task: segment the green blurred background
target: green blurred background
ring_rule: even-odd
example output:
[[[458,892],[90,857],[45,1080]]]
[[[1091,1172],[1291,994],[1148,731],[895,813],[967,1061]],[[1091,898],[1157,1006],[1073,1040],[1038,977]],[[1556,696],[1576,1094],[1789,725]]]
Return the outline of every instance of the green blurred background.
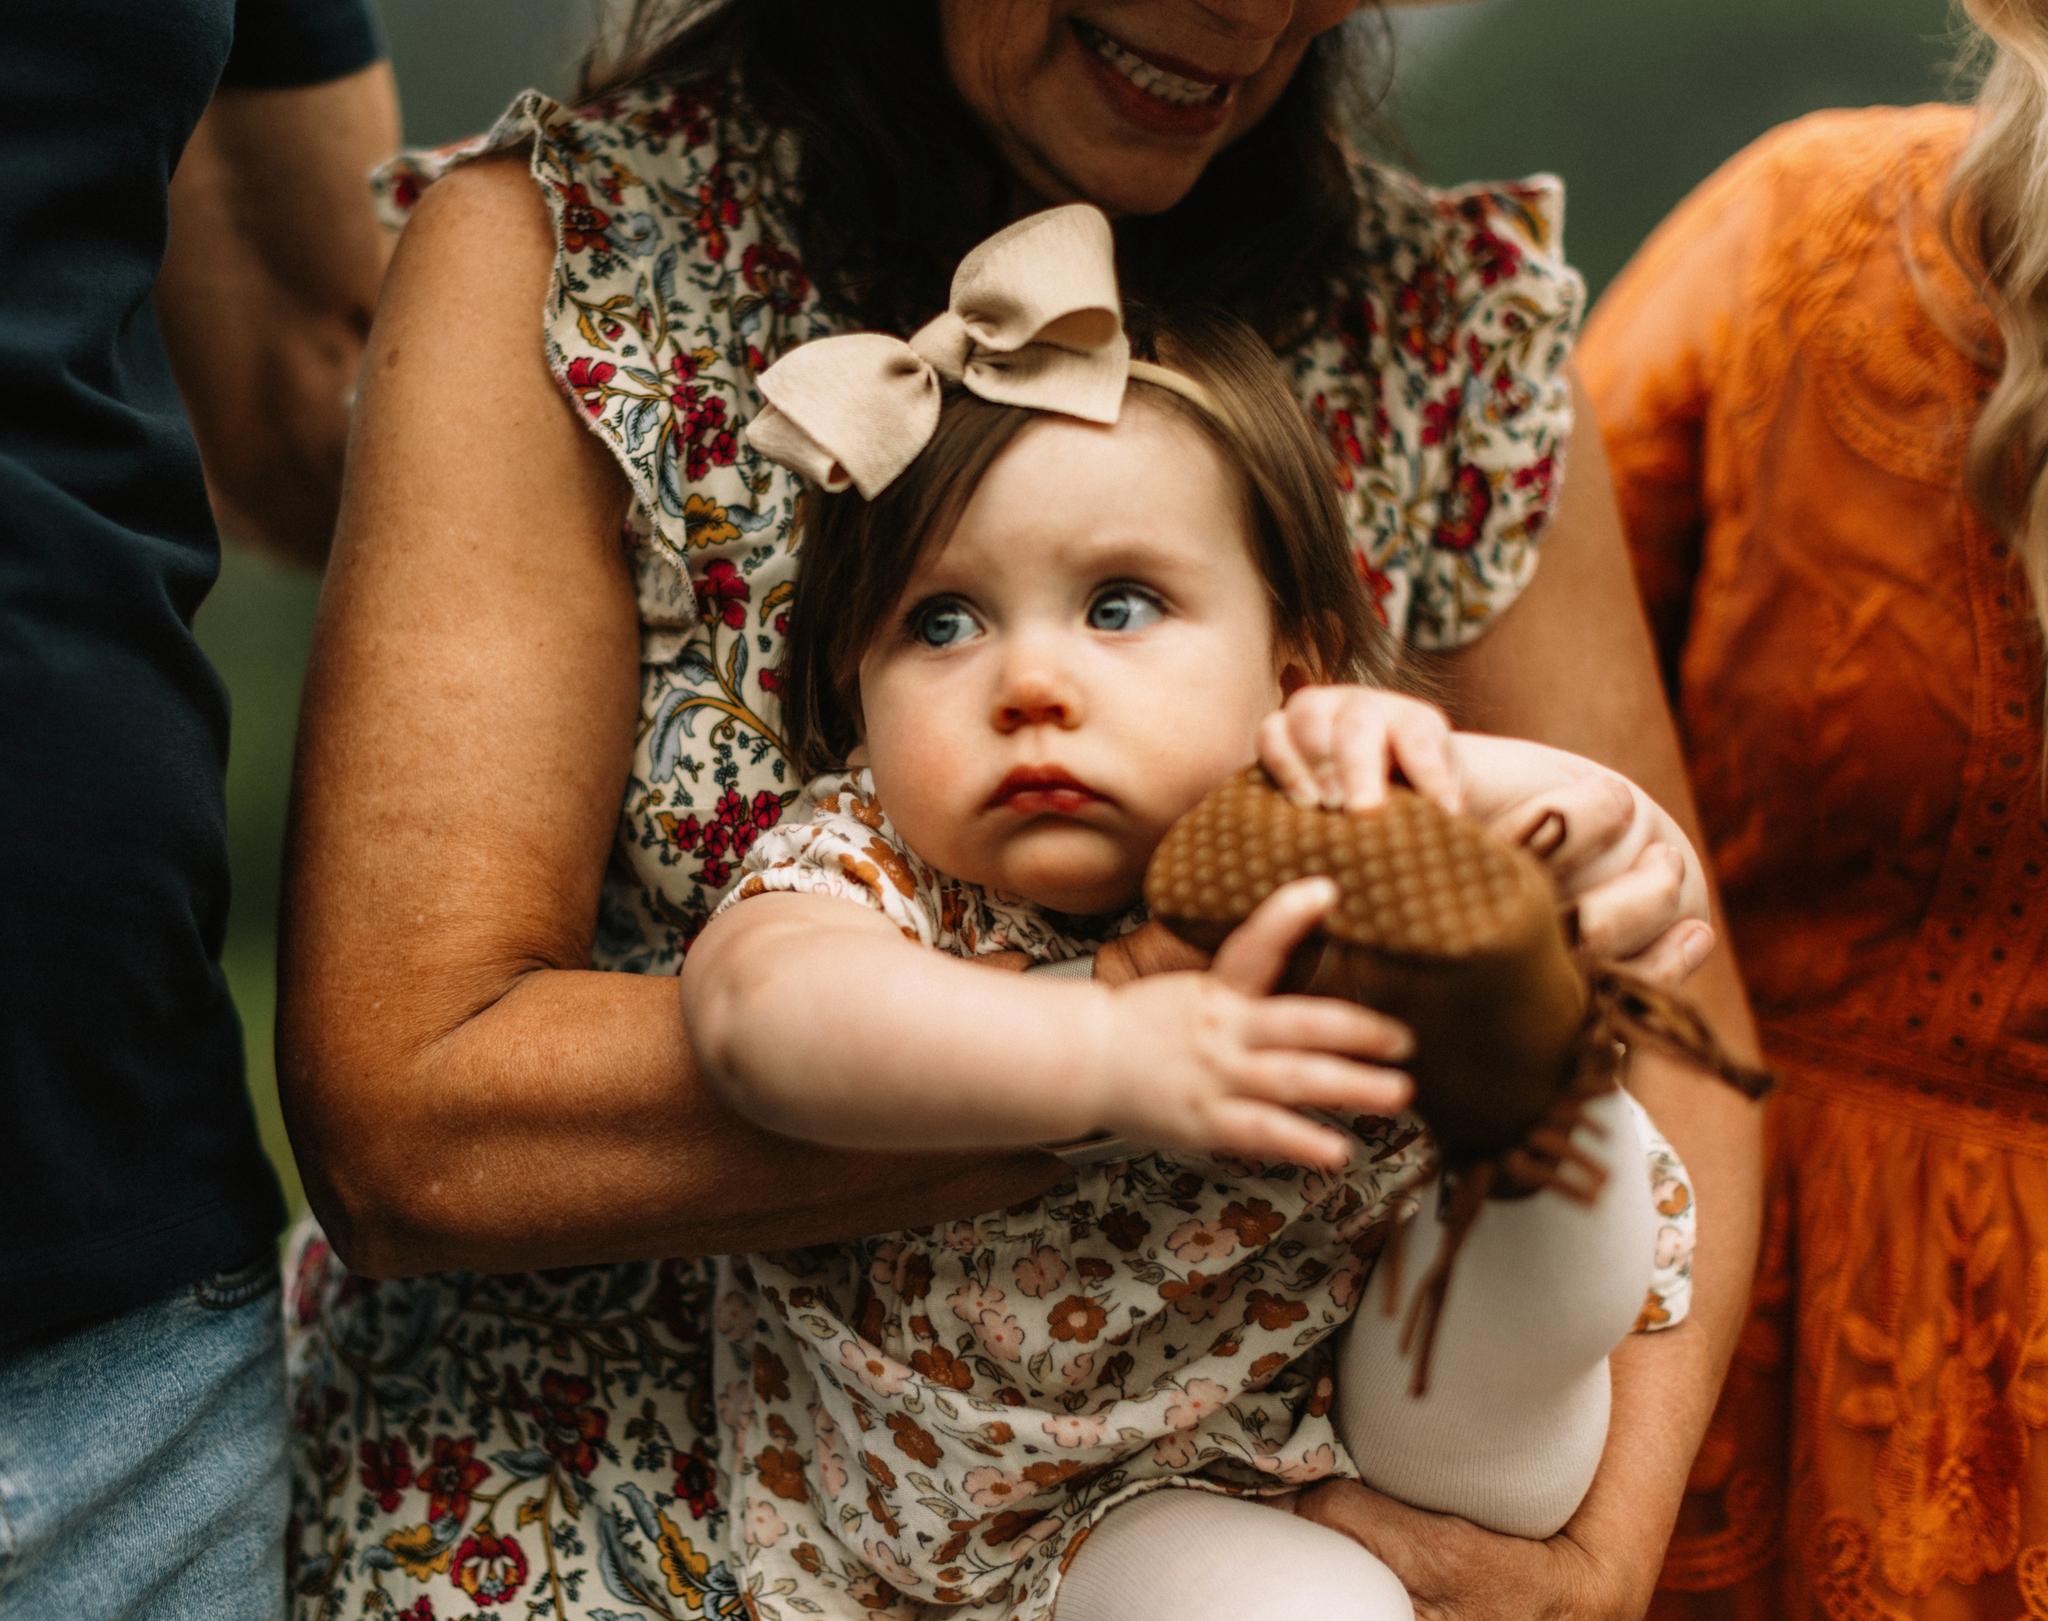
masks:
[[[1730,153],[1772,125],[1816,107],[1955,98],[1964,88],[1953,70],[1961,42],[1946,0],[1471,0],[1470,4],[1400,10],[1393,23],[1393,88],[1386,108],[1405,160],[1436,182],[1554,170],[1570,184],[1569,248],[1596,294],[1666,209]],[[245,1025],[251,1085],[270,1145],[295,1200],[299,1190],[278,1120],[271,1049],[279,854],[301,672],[318,582],[230,547],[220,584],[199,616],[199,635],[229,684],[235,716],[229,792],[235,897],[226,963]],[[379,0],[412,143],[438,144],[483,127],[520,87],[565,88],[597,15],[594,0]]]

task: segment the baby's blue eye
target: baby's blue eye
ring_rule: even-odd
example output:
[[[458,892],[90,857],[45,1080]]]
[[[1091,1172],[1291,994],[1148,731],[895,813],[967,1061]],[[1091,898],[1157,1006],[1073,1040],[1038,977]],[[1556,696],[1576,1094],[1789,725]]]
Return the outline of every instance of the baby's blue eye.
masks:
[[[979,628],[971,612],[958,600],[940,598],[920,605],[908,615],[908,631],[913,640],[928,647],[944,648],[968,639]]]
[[[1156,623],[1162,615],[1162,605],[1154,594],[1137,586],[1121,585],[1105,588],[1090,603],[1087,616],[1088,626],[1092,629],[1114,632],[1134,631]]]

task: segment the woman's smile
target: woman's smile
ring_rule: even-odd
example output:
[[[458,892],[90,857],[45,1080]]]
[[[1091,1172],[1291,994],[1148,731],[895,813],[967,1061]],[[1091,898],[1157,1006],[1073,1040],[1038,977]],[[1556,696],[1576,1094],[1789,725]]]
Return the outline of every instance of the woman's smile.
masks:
[[[1153,133],[1207,136],[1220,128],[1230,117],[1239,77],[1205,72],[1179,60],[1141,52],[1081,19],[1072,19],[1069,27],[1080,44],[1089,76],[1114,111]]]

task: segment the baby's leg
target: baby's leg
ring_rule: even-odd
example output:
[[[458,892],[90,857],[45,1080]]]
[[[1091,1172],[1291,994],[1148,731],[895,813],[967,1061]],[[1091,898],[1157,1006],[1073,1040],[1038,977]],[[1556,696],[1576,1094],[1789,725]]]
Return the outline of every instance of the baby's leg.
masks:
[[[1080,1547],[1061,1582],[1054,1621],[1391,1621],[1412,1621],[1413,1608],[1397,1577],[1372,1554],[1346,1536],[1267,1504],[1185,1488],[1164,1488],[1112,1507]]]
[[[1340,1348],[1336,1373],[1337,1426],[1368,1485],[1416,1506],[1455,1514],[1492,1529],[1526,1537],[1547,1537],[1563,1525],[1585,1494],[1604,1446],[1611,1397],[1606,1355],[1630,1330],[1644,1303],[1652,1273],[1657,1227],[1637,1106],[1619,1091],[1595,1100],[1586,1113],[1605,1137],[1577,1136],[1611,1168],[1600,1195],[1591,1207],[1574,1203],[1553,1191],[1486,1203],[1455,1262],[1423,1399],[1410,1396],[1413,1362],[1397,1345],[1408,1301],[1390,1318],[1377,1288],[1370,1290]],[[1433,1218],[1433,1192],[1406,1234],[1400,1272],[1409,1295],[1438,1252],[1442,1228]]]

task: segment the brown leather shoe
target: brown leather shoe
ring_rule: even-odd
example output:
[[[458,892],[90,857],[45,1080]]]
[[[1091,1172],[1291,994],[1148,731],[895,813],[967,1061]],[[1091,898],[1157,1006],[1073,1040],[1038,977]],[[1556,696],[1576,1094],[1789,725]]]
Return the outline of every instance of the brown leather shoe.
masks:
[[[1381,809],[1363,815],[1296,806],[1255,766],[1215,790],[1171,827],[1149,864],[1144,897],[1152,914],[1179,937],[1211,950],[1273,890],[1303,876],[1329,876],[1339,885],[1339,900],[1315,936],[1290,965],[1283,988],[1348,996],[1401,1020],[1414,1032],[1415,1109],[1438,1147],[1448,1192],[1446,1243],[1415,1303],[1406,1338],[1420,1338],[1416,1389],[1425,1386],[1429,1344],[1458,1245],[1486,1198],[1526,1196],[1548,1187],[1581,1200],[1596,1195],[1606,1168],[1572,1140],[1587,1098],[1620,1085],[1624,1030],[1671,1047],[1755,1098],[1771,1085],[1767,1074],[1735,1062],[1685,1003],[1610,969],[1583,969],[1574,954],[1554,884],[1539,860],[1483,825],[1398,786]]]

